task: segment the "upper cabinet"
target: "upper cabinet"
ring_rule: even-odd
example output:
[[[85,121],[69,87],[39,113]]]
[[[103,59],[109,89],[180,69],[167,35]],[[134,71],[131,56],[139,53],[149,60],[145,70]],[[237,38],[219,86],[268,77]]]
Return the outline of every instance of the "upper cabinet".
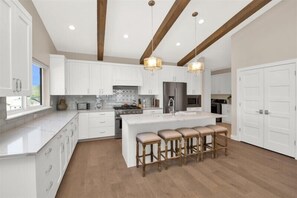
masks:
[[[50,55],[50,94],[53,95],[67,95],[68,89],[68,72],[66,66],[66,61],[65,56],[61,55]]]
[[[154,72],[149,72],[151,71],[145,70],[143,68],[142,72],[143,86],[140,86],[138,90],[139,95],[157,95],[159,94],[158,85],[159,75],[158,71]]]
[[[96,63],[98,64],[92,63],[94,64],[90,64],[90,78],[89,76],[90,81],[89,82],[90,90],[89,90],[91,95],[112,95],[113,93],[113,77],[112,79],[113,73],[113,69],[111,65],[107,65],[103,63]]]
[[[187,82],[186,75],[186,69],[184,67],[170,66],[166,66],[160,71],[161,77],[160,79],[164,82]]]
[[[211,93],[214,94],[231,94],[231,73],[225,73],[221,74],[213,75],[211,77],[212,80],[211,85],[212,89]]]
[[[187,73],[187,95],[201,95],[202,93],[202,75],[201,73],[195,74],[188,72]]]
[[[142,67],[138,66],[117,65],[114,65],[113,68],[114,77],[113,84],[116,86],[141,86],[143,85],[141,69],[143,69]]]
[[[69,93],[66,94],[71,95],[88,95],[90,94],[89,83],[89,77],[90,71],[89,64],[87,63],[73,60],[69,60],[68,62],[67,60],[67,67],[69,74]]]
[[[31,81],[32,69],[32,18],[30,15],[22,6],[18,1],[0,0],[0,16],[1,20],[0,29],[0,88],[0,96],[4,97],[7,96],[11,96],[15,95],[20,96],[27,96],[31,95],[31,87],[32,79]]]

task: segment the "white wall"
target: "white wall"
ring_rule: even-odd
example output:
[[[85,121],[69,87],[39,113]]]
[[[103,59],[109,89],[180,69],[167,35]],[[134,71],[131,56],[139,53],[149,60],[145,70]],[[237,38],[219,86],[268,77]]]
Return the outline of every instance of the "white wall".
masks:
[[[233,35],[231,40],[232,46],[231,60],[232,80],[232,135],[236,135],[237,131],[237,118],[236,114],[237,108],[236,104],[237,102],[237,85],[236,81],[237,77],[236,73],[238,68],[242,68],[260,64],[268,63],[291,59],[297,58],[297,0],[284,0],[248,25],[240,31]]]

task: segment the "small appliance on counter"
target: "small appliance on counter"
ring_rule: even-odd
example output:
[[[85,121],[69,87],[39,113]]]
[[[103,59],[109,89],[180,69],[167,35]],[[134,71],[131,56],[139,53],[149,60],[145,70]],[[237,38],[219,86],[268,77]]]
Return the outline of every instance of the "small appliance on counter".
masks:
[[[152,102],[151,106],[154,107],[159,107],[159,99],[153,98],[152,98],[151,102]]]
[[[78,102],[77,105],[77,110],[89,110],[90,108],[90,103],[84,102]]]

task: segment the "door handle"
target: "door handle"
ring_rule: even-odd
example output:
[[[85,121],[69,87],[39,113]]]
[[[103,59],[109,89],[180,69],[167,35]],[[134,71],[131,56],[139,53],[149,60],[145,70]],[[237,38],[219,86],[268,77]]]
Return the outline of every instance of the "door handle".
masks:
[[[263,110],[260,110],[255,112],[258,112],[256,113],[263,114]]]
[[[265,114],[267,115],[270,114],[269,110],[265,110]]]
[[[20,84],[20,91],[22,91],[22,82],[23,81],[19,80]]]

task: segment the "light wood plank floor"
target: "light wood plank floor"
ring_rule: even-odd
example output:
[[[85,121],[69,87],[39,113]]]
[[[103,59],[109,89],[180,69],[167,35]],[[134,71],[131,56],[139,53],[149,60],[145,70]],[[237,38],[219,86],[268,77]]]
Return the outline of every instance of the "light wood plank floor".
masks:
[[[152,197],[165,198],[180,198],[184,197],[199,198],[206,198],[214,197],[221,198],[230,197],[239,198],[243,197],[258,198],[274,198],[278,197],[285,198],[297,198],[297,161],[292,158],[281,155],[240,142],[230,141],[229,156],[225,157],[221,152],[217,159],[211,159],[208,155],[203,162],[189,162],[188,165],[180,167],[175,161],[168,169],[158,173],[156,166],[149,166],[146,177],[143,178],[141,174],[141,168],[127,168],[121,154],[121,140],[103,140],[91,142],[79,143],[76,148],[59,190],[57,194],[57,198],[123,198],[127,197],[148,198]]]

